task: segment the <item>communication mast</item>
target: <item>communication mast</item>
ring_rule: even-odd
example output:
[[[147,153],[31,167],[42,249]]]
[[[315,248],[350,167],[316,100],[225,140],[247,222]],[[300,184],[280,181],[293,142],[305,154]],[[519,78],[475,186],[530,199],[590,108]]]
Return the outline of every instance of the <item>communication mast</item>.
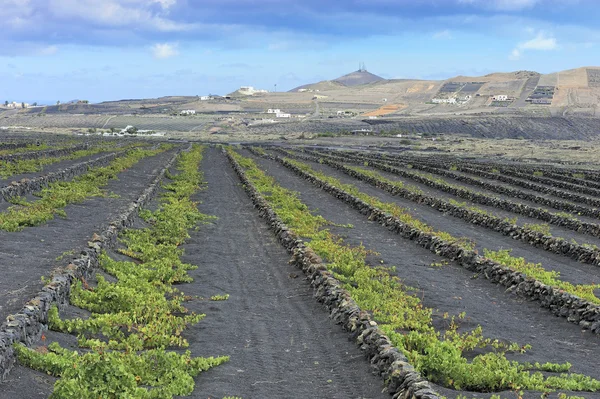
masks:
[[[364,62],[360,62],[359,64],[359,68],[358,72],[366,72],[366,67]]]

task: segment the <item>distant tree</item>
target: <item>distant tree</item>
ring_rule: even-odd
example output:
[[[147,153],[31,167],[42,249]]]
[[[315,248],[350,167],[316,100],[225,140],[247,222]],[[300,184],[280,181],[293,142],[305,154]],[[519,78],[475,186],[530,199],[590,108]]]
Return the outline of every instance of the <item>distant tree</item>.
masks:
[[[59,100],[58,102],[57,100],[56,105],[59,106],[61,102]]]
[[[33,106],[37,106],[38,104],[39,103],[35,102],[31,105]]]
[[[131,126],[127,128],[126,132],[130,134],[137,134],[138,130],[136,127],[132,126]]]
[[[117,129],[113,127],[111,127],[110,130],[111,133],[115,133]]]
[[[9,102],[10,101],[5,101],[4,105],[7,106],[8,106]]]
[[[25,106],[25,103],[23,102],[22,101],[21,106],[24,110]]]

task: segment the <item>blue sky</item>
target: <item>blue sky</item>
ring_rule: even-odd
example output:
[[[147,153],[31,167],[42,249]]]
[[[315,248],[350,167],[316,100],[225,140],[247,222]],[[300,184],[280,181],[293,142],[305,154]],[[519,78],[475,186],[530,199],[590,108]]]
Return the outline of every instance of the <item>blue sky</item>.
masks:
[[[305,83],[334,78],[357,69],[359,61],[365,62],[368,70],[387,78],[443,79],[458,75],[478,75],[499,71],[532,70],[545,73],[582,66],[600,65],[600,26],[595,19],[598,2],[593,0],[257,0],[0,0],[0,100],[49,102],[87,99],[94,102],[115,99],[180,95],[225,94],[244,84],[266,89],[288,90]]]

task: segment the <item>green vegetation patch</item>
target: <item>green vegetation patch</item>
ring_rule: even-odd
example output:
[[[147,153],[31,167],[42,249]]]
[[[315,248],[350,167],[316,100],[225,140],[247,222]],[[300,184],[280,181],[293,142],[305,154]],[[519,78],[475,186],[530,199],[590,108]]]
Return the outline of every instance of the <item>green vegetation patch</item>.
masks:
[[[63,208],[70,204],[83,202],[87,198],[107,195],[101,188],[107,185],[110,180],[117,178],[118,174],[128,169],[145,157],[154,156],[172,147],[172,145],[163,145],[158,149],[153,150],[143,149],[131,149],[127,154],[112,161],[108,166],[92,168],[88,172],[69,181],[62,181],[51,183],[39,193],[40,199],[32,202],[19,198],[12,200],[15,204],[0,214],[0,229],[11,232],[19,231],[28,226],[37,226],[53,219],[55,215],[66,216]]]
[[[93,313],[89,318],[60,319],[57,307],[52,308],[49,317],[49,328],[58,331],[78,334],[79,346],[86,349],[81,353],[64,349],[56,343],[33,350],[19,344],[15,345],[20,363],[62,378],[55,383],[52,398],[170,398],[191,393],[195,387],[193,377],[204,371],[228,361],[228,357],[192,357],[190,351],[168,351],[169,347],[187,347],[188,343],[181,335],[187,326],[199,322],[205,315],[191,313],[183,306],[187,298],[173,284],[192,281],[186,272],[196,267],[181,261],[184,250],[179,246],[189,238],[188,231],[210,217],[199,212],[190,196],[200,188],[203,175],[197,170],[202,157],[203,147],[197,146],[192,151],[181,155],[178,164],[179,172],[166,187],[167,191],[162,197],[159,209],[154,212],[144,210],[141,215],[151,227],[125,230],[119,239],[125,247],[121,252],[130,255],[136,261],[115,261],[105,253],[101,255],[101,268],[116,278],[116,282],[109,282],[99,274],[97,287],[90,288],[85,281],[78,281],[72,288],[71,303]]]
[[[267,175],[250,159],[228,149],[229,154],[242,166],[251,182],[271,205],[282,220],[297,234],[308,241],[307,245],[326,261],[326,265],[362,309],[370,312],[381,328],[390,338],[395,346],[404,353],[416,369],[432,382],[456,389],[488,392],[492,391],[528,389],[546,392],[561,389],[576,391],[595,391],[600,389],[600,382],[582,374],[567,373],[572,365],[551,363],[539,364],[522,363],[505,358],[507,353],[520,353],[529,349],[529,345],[521,345],[484,337],[481,326],[466,332],[459,332],[460,320],[466,317],[464,313],[450,319],[448,328],[444,331],[438,331],[433,327],[432,309],[424,307],[419,298],[412,294],[415,290],[406,286],[385,267],[370,267],[366,261],[367,250],[361,246],[355,247],[345,244],[343,239],[333,234],[326,227],[330,223],[321,216],[312,214],[304,203],[300,201],[297,194],[278,185],[273,178]],[[541,371],[562,374],[546,376]],[[475,349],[484,353],[472,356]]]
[[[0,161],[0,178],[4,179],[17,174],[32,173],[42,171],[45,166],[68,160],[73,160],[84,157],[94,155],[99,153],[117,150],[116,143],[109,143],[104,145],[98,146],[88,149],[75,151],[67,155],[54,157],[41,157],[34,159],[7,161]],[[128,149],[140,146],[140,144],[132,144],[123,149]]]

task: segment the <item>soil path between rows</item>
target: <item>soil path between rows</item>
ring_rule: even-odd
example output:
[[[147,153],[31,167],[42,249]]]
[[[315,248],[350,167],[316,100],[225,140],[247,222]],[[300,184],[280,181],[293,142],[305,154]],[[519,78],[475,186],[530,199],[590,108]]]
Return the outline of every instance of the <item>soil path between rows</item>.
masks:
[[[19,181],[25,178],[32,179],[65,169],[74,165],[80,163],[102,157],[109,153],[117,151],[107,151],[95,154],[86,156],[71,160],[64,160],[53,164],[45,165],[41,171],[36,172],[26,173],[15,175],[5,178],[0,178],[0,188],[10,185],[11,182],[15,181]]]
[[[41,226],[26,228],[19,232],[0,231],[0,303],[0,320],[5,320],[6,316],[20,311],[24,304],[44,287],[40,277],[49,275],[54,268],[67,265],[72,256],[67,256],[61,260],[55,259],[68,251],[78,251],[84,248],[94,232],[98,232],[116,218],[131,202],[135,200],[163,166],[174,154],[174,150],[169,150],[152,157],[146,157],[129,169],[119,174],[117,180],[111,180],[105,188],[107,192],[117,194],[120,198],[102,197],[93,197],[79,204],[72,204],[65,207],[66,218],[58,217]]]
[[[382,379],[371,374],[370,365],[356,345],[349,341],[349,334],[329,319],[325,308],[312,297],[313,291],[300,270],[288,264],[290,257],[257,213],[226,158],[216,149],[206,149],[202,169],[209,187],[197,195],[200,211],[219,217],[192,234],[185,247],[185,261],[200,266],[190,273],[194,281],[179,287],[187,294],[207,297],[226,294],[230,295],[227,301],[192,302],[187,305],[191,310],[207,314],[206,318],[186,331],[185,336],[190,342],[190,349],[194,355],[230,355],[231,361],[199,375],[192,398],[222,398],[229,395],[247,398],[275,399],[282,398],[390,398],[382,392]]]
[[[393,181],[398,181],[410,186],[418,187],[427,195],[446,200],[446,201],[453,200],[481,209],[503,219],[506,218],[510,219],[517,218],[517,224],[521,226],[526,223],[533,224],[539,224],[546,223],[538,219],[500,209],[492,206],[484,205],[471,201],[407,178],[369,166],[359,165],[354,162],[348,162],[346,166],[359,166],[378,173],[384,177]],[[451,179],[444,176],[435,175],[450,184],[459,185],[479,193],[486,194],[493,197],[502,198],[517,203],[522,203],[537,208],[541,208],[553,213],[559,212],[556,209],[517,198],[502,195],[488,190]],[[600,246],[600,238],[587,234],[578,232],[559,226],[549,224],[551,234],[556,237],[561,237],[569,241],[573,239],[581,244],[586,243]],[[591,217],[577,216],[580,220],[592,223],[600,223],[598,219]],[[272,155],[282,156],[278,152]],[[485,178],[477,177],[485,182]],[[420,171],[413,170],[415,173]]]
[[[527,223],[532,224],[541,224],[546,223],[538,219],[533,218],[494,207],[473,202],[451,194],[399,176],[391,173],[368,167],[367,169],[374,171],[393,181],[399,181],[409,185],[415,186],[423,190],[427,195],[446,200],[454,200],[460,203],[464,203],[468,206],[474,206],[479,209],[489,212],[498,217],[511,219],[516,217],[518,225],[522,226]],[[587,234],[578,232],[559,226],[548,224],[551,234],[556,237],[561,237],[569,241],[573,239],[579,243],[586,243],[600,246],[600,238]],[[521,200],[512,198],[512,202],[522,203]],[[550,212],[557,212],[552,207]],[[478,190],[474,186],[473,190]],[[598,221],[591,220],[595,223]],[[481,190],[476,192],[482,192]]]
[[[540,263],[548,270],[553,270],[561,273],[561,278],[574,284],[585,284],[600,283],[600,267],[581,263],[573,259],[538,248],[495,231],[468,222],[462,219],[446,215],[429,206],[423,205],[391,194],[370,184],[357,179],[329,166],[317,162],[303,161],[312,168],[339,179],[342,183],[353,184],[362,192],[377,198],[383,202],[394,203],[408,210],[410,214],[431,226],[436,230],[450,233],[455,237],[467,237],[474,241],[478,250],[482,255],[484,248],[491,250],[512,249],[512,256],[523,257],[529,262]]]
[[[366,248],[379,253],[370,259],[372,264],[396,265],[396,275],[407,285],[416,289],[416,293],[427,307],[434,309],[434,324],[439,327],[446,323],[442,316],[446,312],[454,316],[464,311],[468,315],[460,329],[472,329],[481,324],[485,336],[532,345],[532,349],[522,355],[515,355],[514,360],[534,362],[570,362],[573,366],[572,371],[600,378],[600,371],[596,360],[600,354],[599,338],[564,319],[553,316],[548,310],[540,308],[537,302],[528,302],[508,293],[501,287],[473,274],[453,262],[441,267],[433,267],[432,263],[441,263],[444,259],[369,220],[354,209],[296,175],[276,162],[250,155],[246,150],[243,155],[250,156],[270,175],[276,178],[277,182],[286,188],[299,192],[300,199],[314,212],[337,224],[352,224],[354,228],[331,227],[332,231],[342,236],[348,244],[355,245],[364,244]],[[449,397],[456,397],[458,392],[437,387],[439,392]],[[600,394],[585,393],[579,396],[600,398]],[[526,397],[539,398],[540,393],[528,393]],[[514,393],[506,393],[501,397],[513,397]]]
[[[445,176],[439,175],[434,173],[435,177],[439,178],[450,184],[493,197],[518,203],[528,205],[534,208],[540,208],[553,213],[558,213],[562,211],[550,206],[541,204],[528,200],[505,194],[497,193],[479,186],[464,182]],[[457,171],[455,173],[491,183],[497,186],[502,186],[517,190],[529,194],[574,205],[585,207],[592,209],[594,207],[548,194],[543,193],[522,187],[479,176]],[[600,223],[600,219],[592,216],[576,215],[579,220],[590,223]],[[416,170],[416,172],[425,175],[429,174],[427,172]]]

